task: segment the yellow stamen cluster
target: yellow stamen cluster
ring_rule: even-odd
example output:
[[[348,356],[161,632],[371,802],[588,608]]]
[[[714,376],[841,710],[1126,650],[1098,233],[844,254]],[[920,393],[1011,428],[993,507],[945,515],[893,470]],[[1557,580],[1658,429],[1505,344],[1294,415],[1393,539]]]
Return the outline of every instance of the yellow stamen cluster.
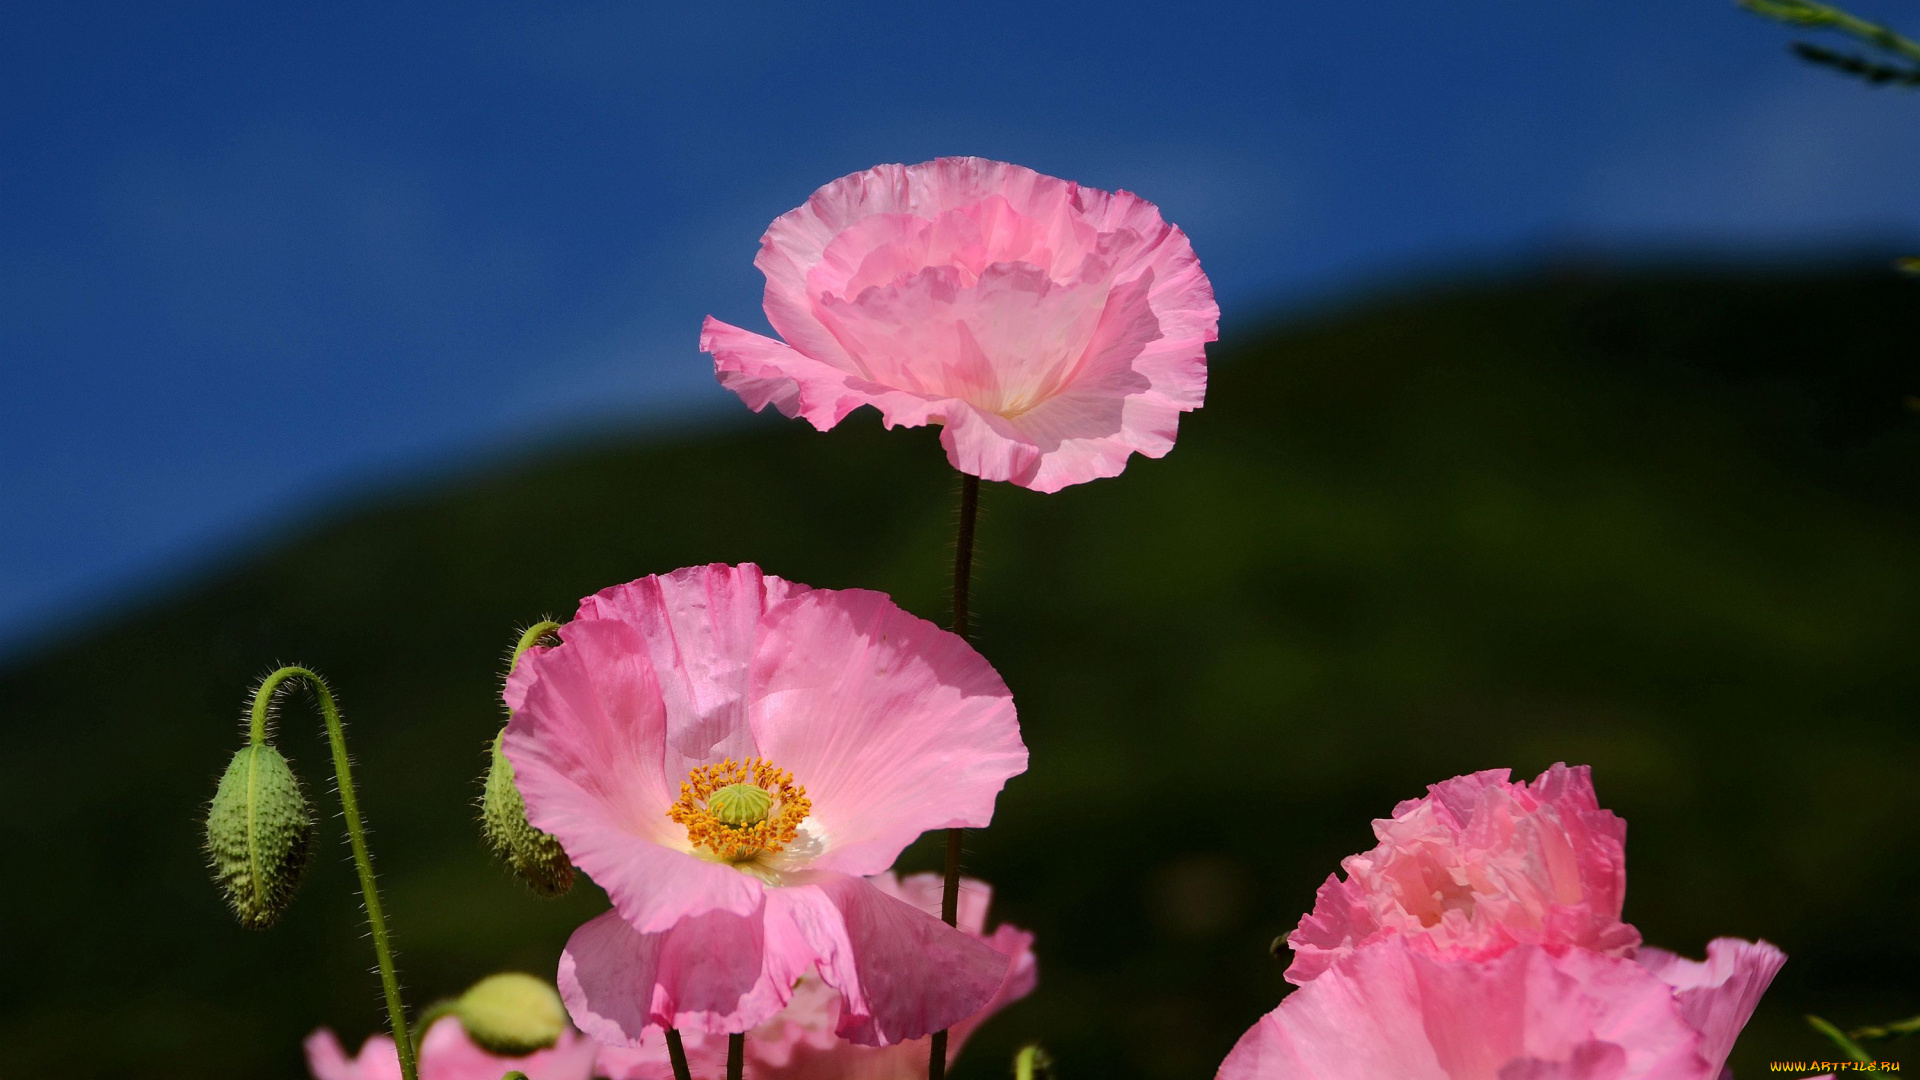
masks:
[[[779,852],[795,839],[799,825],[812,810],[804,788],[794,783],[792,774],[756,757],[737,763],[730,758],[719,764],[693,768],[668,816],[687,829],[688,839],[695,847],[705,847],[724,861],[740,862],[766,852]],[[765,793],[765,800],[751,793],[731,789],[753,788]]]

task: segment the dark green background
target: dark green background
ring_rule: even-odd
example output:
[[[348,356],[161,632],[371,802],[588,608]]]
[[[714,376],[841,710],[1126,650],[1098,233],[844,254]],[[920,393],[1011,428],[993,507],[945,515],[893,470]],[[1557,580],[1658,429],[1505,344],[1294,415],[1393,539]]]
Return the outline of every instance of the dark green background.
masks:
[[[1630,821],[1628,915],[1652,942],[1698,955],[1713,934],[1768,937],[1793,957],[1734,1058],[1749,1077],[1770,1059],[1831,1056],[1797,1016],[1817,1009],[1848,1025],[1920,1012],[1920,419],[1912,412],[1920,289],[1874,268],[1856,273],[1556,275],[1383,298],[1266,332],[1230,318],[1205,409],[1187,418],[1173,455],[1052,496],[986,485],[976,597],[977,644],[1015,689],[1033,765],[1002,797],[994,829],[971,836],[970,868],[998,885],[997,913],[1039,933],[1041,989],[987,1028],[962,1060],[961,1077],[996,1077],[1018,1041],[1044,1038],[1069,1078],[1208,1077],[1233,1040],[1286,990],[1266,943],[1291,927],[1341,857],[1372,845],[1367,823],[1433,781],[1483,767],[1591,763],[1603,801]],[[923,616],[944,614],[956,485],[930,430],[886,432],[864,411],[829,436],[774,417],[562,447],[342,511],[217,573],[16,659],[0,676],[6,889],[0,902],[0,1073],[10,1077],[299,1076],[299,1038],[323,1022],[357,1041],[380,1017],[317,720],[294,709],[279,740],[328,811],[315,871],[282,926],[263,934],[233,926],[202,869],[197,819],[240,735],[243,694],[276,661],[316,665],[340,691],[405,978],[417,1005],[503,966],[549,973],[569,930],[605,904],[589,885],[558,904],[536,900],[485,858],[472,823],[502,654],[519,627],[605,585],[702,561],[750,561],[816,587],[880,587]],[[938,855],[923,843],[902,864],[930,869]]]

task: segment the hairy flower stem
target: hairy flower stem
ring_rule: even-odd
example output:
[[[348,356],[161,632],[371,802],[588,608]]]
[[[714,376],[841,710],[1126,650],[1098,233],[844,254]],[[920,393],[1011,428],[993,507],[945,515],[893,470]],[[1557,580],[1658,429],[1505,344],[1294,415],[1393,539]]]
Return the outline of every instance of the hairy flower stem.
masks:
[[[963,473],[957,533],[952,601],[952,632],[966,641],[970,636],[969,610],[971,573],[980,481],[977,476]],[[942,918],[950,926],[956,925],[960,867],[964,829],[947,829],[942,906]],[[948,1032],[942,1030],[931,1037],[928,1071],[929,1080],[944,1080],[947,1061]]]
[[[319,705],[331,743],[337,787],[349,833],[350,846],[358,874],[391,1027],[403,1080],[417,1080],[415,1056],[371,861],[368,852],[337,705],[324,679],[311,670],[291,666],[278,669],[262,682],[254,697],[251,719],[251,741],[256,746],[264,744],[270,709],[277,690],[290,680],[303,680],[310,687]]]
[[[742,1080],[744,1071],[744,1051],[745,1037],[744,1033],[732,1033],[728,1039],[727,1080]]]
[[[676,1080],[692,1080],[690,1068],[680,1033],[675,1028],[666,1028],[665,1037],[672,1069]]]
[[[524,653],[544,639],[556,636],[562,625],[548,619],[535,624],[524,631],[515,648],[508,669],[510,673],[514,670]]]

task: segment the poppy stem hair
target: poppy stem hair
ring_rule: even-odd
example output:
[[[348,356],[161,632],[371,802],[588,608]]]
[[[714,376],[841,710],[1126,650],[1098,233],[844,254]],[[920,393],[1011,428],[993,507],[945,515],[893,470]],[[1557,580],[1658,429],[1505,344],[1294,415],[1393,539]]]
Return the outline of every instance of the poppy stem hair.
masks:
[[[318,703],[331,744],[337,787],[349,835],[350,848],[358,874],[390,1022],[403,1080],[417,1080],[415,1057],[384,917],[367,848],[338,707],[323,677],[307,668],[288,666],[276,670],[261,683],[252,702],[251,739],[254,746],[264,745],[269,716],[276,696],[284,684],[297,680],[307,683]]]
[[[963,472],[957,532],[952,601],[952,632],[966,641],[969,637],[969,609],[971,574],[980,482],[979,477]],[[963,829],[947,829],[941,918],[950,926],[956,925]],[[931,1036],[928,1072],[929,1080],[944,1080],[949,1034],[943,1030]]]

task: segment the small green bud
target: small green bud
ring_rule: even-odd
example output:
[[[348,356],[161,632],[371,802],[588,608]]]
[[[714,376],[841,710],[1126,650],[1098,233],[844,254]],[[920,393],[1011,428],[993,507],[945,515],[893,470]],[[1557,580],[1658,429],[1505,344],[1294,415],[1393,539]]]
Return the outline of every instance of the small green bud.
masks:
[[[510,972],[488,976],[471,987],[449,1009],[457,1017],[474,1043],[493,1055],[520,1056],[553,1046],[567,1027],[567,1014],[557,991],[545,981],[524,973]]]
[[[515,785],[513,766],[502,750],[504,727],[492,743],[490,767],[485,782],[481,819],[485,836],[494,853],[509,865],[536,893],[549,898],[562,896],[569,891],[574,881],[574,868],[560,844],[554,837],[532,826],[527,818],[524,802]]]
[[[308,863],[315,827],[311,809],[286,759],[273,746],[260,742],[243,748],[234,756],[220,782],[206,818],[206,845],[215,881],[222,887],[239,922],[252,929],[272,926],[288,906]]]
[[[723,824],[734,827],[742,827],[766,821],[772,802],[772,793],[754,784],[736,783],[714,792],[707,800],[707,808],[710,814]]]

